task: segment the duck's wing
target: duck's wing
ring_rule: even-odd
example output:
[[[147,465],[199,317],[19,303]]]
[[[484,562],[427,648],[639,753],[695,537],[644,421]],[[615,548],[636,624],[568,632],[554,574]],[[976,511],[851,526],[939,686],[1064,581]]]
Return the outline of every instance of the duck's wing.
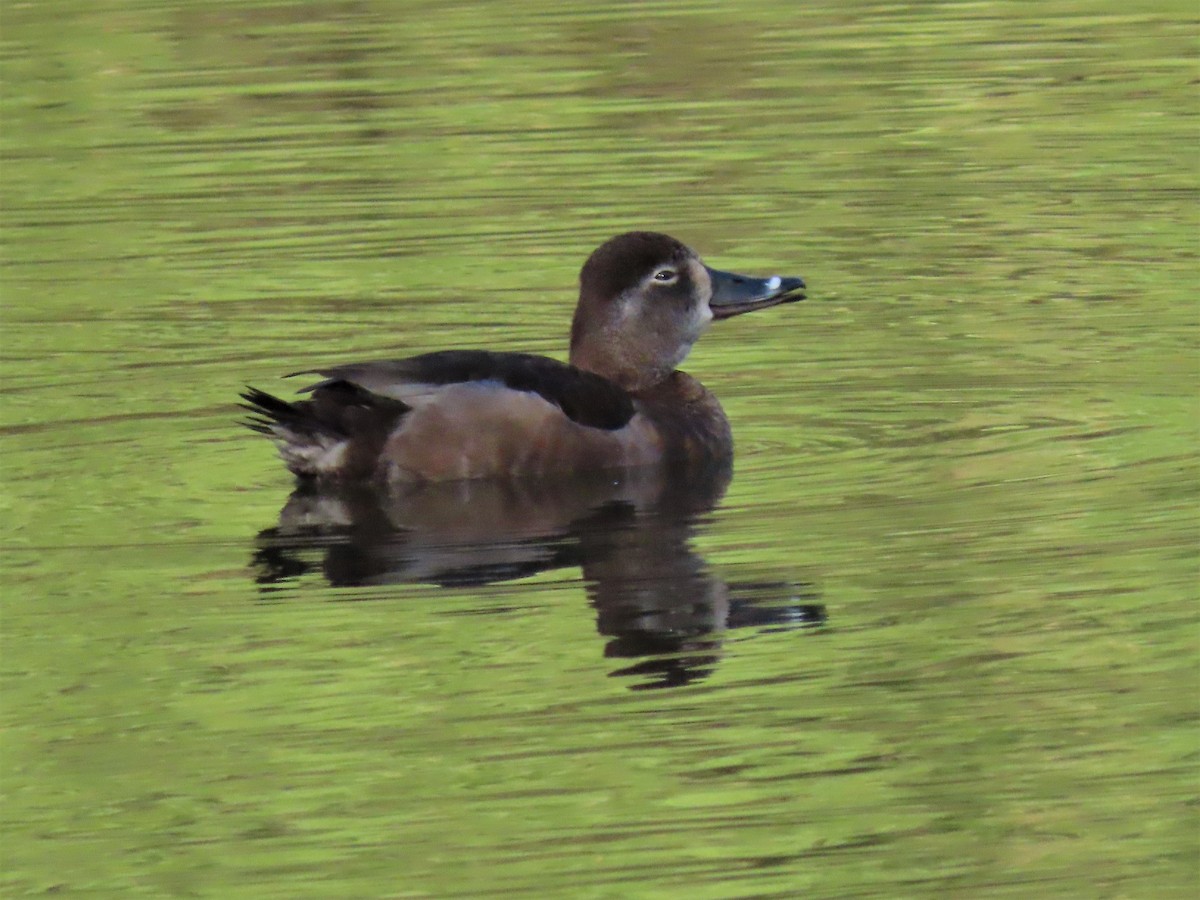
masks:
[[[658,445],[628,431],[636,410],[631,396],[612,381],[548,358],[525,354],[478,351],[447,351],[399,360],[352,364],[316,370],[324,379],[301,390],[311,397],[292,403],[249,387],[242,395],[248,426],[274,439],[288,468],[299,476],[351,480],[376,476],[387,449],[402,432],[407,450],[394,446],[388,461],[417,480],[441,480],[516,471],[514,460],[533,467],[575,460],[579,467],[598,468],[636,455],[639,462]],[[532,451],[527,439],[536,432],[538,449]],[[480,430],[483,442],[469,439]],[[448,453],[467,446],[470,452]],[[448,470],[447,458],[456,464]]]
[[[581,425],[606,430],[617,430],[628,424],[635,412],[633,400],[625,390],[607,379],[550,358],[530,354],[467,350],[451,350],[431,353],[399,360],[359,363],[314,370],[323,380],[304,389],[319,400],[350,386],[371,395],[399,402],[412,409],[433,401],[447,386],[475,382],[499,383],[511,390],[535,394],[561,409],[568,418]]]

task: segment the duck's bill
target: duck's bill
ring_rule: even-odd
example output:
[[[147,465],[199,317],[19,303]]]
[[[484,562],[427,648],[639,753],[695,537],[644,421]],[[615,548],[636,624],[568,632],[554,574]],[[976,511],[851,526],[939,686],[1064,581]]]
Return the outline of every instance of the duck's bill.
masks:
[[[774,276],[767,278],[757,278],[712,269],[708,269],[714,293],[709,304],[715,319],[721,319],[781,304],[805,299],[805,282],[802,278]]]

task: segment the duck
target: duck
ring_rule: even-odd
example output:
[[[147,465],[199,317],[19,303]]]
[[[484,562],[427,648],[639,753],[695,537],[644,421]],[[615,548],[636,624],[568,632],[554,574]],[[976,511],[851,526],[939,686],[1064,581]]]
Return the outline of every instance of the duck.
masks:
[[[794,276],[753,277],[709,268],[692,248],[667,234],[636,230],[609,238],[588,257],[580,272],[579,295],[570,330],[568,362],[529,353],[465,349],[440,350],[402,359],[350,363],[292,373],[317,375],[322,379],[298,391],[307,398],[289,401],[250,386],[240,396],[249,415],[243,424],[273,440],[286,467],[301,481],[329,484],[372,482],[387,484],[563,474],[652,466],[679,468],[717,464],[733,459],[732,427],[715,395],[678,367],[711,323],[806,298],[806,281]]]

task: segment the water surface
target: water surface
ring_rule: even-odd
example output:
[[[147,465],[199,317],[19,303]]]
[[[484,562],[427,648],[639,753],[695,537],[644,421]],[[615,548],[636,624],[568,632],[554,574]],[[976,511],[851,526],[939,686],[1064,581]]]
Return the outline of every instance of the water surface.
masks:
[[[141,896],[988,896],[1187,897],[1198,882],[1197,765],[1197,115],[1193,5],[1056,3],[834,4],[470,4],[447,8],[410,3],[10,4],[3,23],[3,251],[4,873],[6,892]],[[603,238],[635,226],[672,232],[724,269],[804,274],[812,300],[716,325],[686,363],[725,403],[739,447],[733,478],[680,505],[628,494],[554,500],[556,513],[511,534],[378,529],[379,505],[353,503],[340,527],[285,540],[292,483],[265,442],[237,426],[236,394],[244,383],[286,392],[277,376],[307,365],[469,346],[563,354],[578,265]],[[392,527],[412,506],[382,509]]]

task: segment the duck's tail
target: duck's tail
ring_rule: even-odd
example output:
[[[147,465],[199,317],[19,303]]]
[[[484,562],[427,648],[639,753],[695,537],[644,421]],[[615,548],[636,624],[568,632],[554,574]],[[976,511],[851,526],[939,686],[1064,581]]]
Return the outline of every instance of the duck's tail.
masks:
[[[250,386],[241,393],[242,408],[251,414],[243,423],[252,430],[270,437],[277,445],[281,457],[292,472],[300,477],[339,480],[353,480],[371,477],[377,470],[381,453],[389,437],[411,407],[398,400],[374,394],[347,381],[333,379],[314,385],[310,399],[289,402]]]
[[[251,414],[242,424],[254,431],[280,440],[287,435],[314,436],[318,434],[336,434],[343,438],[348,437],[329,422],[323,422],[311,412],[311,400],[291,403],[253,387],[248,386],[239,395],[244,402],[238,406]]]
[[[242,423],[252,430],[269,437],[276,443],[281,457],[291,472],[302,477],[315,477],[337,475],[344,465],[346,452],[351,436],[341,427],[341,423],[321,414],[313,401],[307,400],[291,403],[255,388],[249,386],[239,395],[244,402],[238,405],[251,414]]]

